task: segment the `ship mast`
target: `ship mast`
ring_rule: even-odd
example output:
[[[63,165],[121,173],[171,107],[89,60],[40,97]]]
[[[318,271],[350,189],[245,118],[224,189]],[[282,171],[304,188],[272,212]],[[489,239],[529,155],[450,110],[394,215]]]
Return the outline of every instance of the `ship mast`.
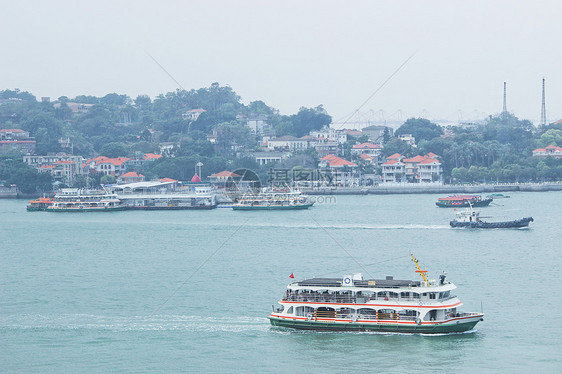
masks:
[[[416,269],[416,273],[420,273],[420,274],[428,286],[430,286],[430,284],[427,278],[426,277],[425,273],[427,273],[427,270],[421,270],[421,269],[416,258],[415,259],[412,253],[411,255],[412,259],[418,269],[417,271]]]

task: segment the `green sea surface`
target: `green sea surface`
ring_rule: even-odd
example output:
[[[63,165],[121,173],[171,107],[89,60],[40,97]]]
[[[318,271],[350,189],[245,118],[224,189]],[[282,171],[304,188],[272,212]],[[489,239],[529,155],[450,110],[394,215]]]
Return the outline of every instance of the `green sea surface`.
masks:
[[[481,209],[482,215],[510,219],[532,216],[534,220],[528,229],[469,230],[448,227],[456,212],[434,206],[439,195],[392,195],[338,196],[320,200],[313,208],[303,211],[258,211],[242,212],[225,209],[205,211],[129,211],[74,214],[26,211],[25,200],[0,200],[0,372],[121,372],[196,372],[213,373],[236,372],[425,372],[558,372],[562,366],[562,302],[561,293],[562,192],[515,193]],[[294,274],[296,279],[362,273],[364,277],[383,278],[389,274],[401,279],[418,279],[409,255],[411,251],[433,279],[446,270],[450,281],[457,285],[456,295],[464,302],[461,311],[483,311],[486,317],[471,332],[449,335],[426,335],[371,333],[307,332],[271,327],[267,318]]]

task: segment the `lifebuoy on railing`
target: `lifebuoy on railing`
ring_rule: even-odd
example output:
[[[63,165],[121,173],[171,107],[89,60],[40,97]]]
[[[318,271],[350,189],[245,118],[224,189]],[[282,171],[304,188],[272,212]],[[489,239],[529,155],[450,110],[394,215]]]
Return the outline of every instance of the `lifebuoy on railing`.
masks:
[[[420,318],[416,318],[416,320],[415,320],[417,325],[421,325],[422,322]]]
[[[352,317],[352,321],[355,322],[359,321],[358,320],[358,315],[356,315]]]
[[[313,316],[311,313],[308,313],[307,316],[307,318],[309,321],[312,320]]]

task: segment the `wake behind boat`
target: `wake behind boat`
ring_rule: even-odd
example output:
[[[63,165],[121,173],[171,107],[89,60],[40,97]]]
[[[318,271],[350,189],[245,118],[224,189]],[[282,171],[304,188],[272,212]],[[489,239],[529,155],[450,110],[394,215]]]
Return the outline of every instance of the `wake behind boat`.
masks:
[[[484,229],[507,228],[519,228],[526,227],[535,220],[531,217],[527,217],[515,220],[501,221],[490,222],[488,221],[483,221],[480,216],[480,212],[476,211],[470,207],[465,210],[456,213],[456,219],[451,221],[450,222],[450,226],[454,228],[480,228]],[[492,218],[490,217],[482,217],[485,218]]]
[[[416,272],[422,276],[423,281],[397,280],[387,275],[386,279],[374,279],[364,280],[361,274],[339,278],[313,278],[289,284],[283,298],[278,303],[282,306],[269,315],[271,325],[306,330],[351,331],[370,331],[412,333],[443,333],[462,332],[470,330],[483,319],[483,313],[465,313],[458,310],[462,303],[452,292],[456,289],[455,285],[447,281],[444,273],[438,282],[428,279],[418,265],[417,260],[411,256],[418,269]]]

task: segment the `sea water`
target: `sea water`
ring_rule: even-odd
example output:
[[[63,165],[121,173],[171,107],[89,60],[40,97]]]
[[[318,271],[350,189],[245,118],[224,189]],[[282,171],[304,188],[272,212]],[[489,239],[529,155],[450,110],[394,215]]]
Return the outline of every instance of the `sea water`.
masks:
[[[439,195],[379,195],[322,197],[312,209],[304,211],[233,211],[225,208],[208,211],[135,211],[83,213],[26,212],[24,200],[0,200],[0,372],[204,372],[208,373],[231,372],[557,372],[562,365],[562,313],[561,282],[562,192],[512,193],[510,199],[498,199],[489,207],[481,209],[481,215],[500,219],[535,218],[528,229],[479,230],[451,229],[448,224],[455,211],[434,206]],[[296,280],[314,277],[334,277],[361,272],[365,278],[377,278],[418,279],[408,254],[413,253],[433,279],[445,270],[467,312],[485,312],[484,320],[468,333],[435,336],[414,334],[305,332],[269,326],[268,315],[284,292],[292,272]]]

